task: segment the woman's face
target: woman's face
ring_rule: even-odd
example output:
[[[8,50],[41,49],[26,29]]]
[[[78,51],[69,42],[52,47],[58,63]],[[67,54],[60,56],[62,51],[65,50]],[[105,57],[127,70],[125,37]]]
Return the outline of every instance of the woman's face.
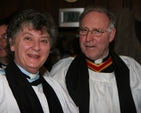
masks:
[[[14,53],[14,56],[15,62],[27,71],[31,73],[37,73],[40,67],[43,65],[47,58],[49,54],[50,48],[50,38],[48,33],[44,30],[40,31],[36,30],[29,26],[24,26],[16,35],[16,36],[15,40],[13,44],[11,44],[11,51],[15,52]],[[13,40],[9,41],[12,42],[12,41]]]

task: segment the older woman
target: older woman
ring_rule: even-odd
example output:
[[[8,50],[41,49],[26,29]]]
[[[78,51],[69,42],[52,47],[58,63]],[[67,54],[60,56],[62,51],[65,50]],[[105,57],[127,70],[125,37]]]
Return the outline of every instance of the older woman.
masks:
[[[46,60],[49,54],[51,48],[57,36],[57,29],[55,24],[53,20],[49,14],[45,14],[34,10],[23,10],[15,15],[9,24],[7,31],[7,38],[9,39],[11,51],[15,52],[14,53],[14,60],[7,67],[3,73],[1,71],[0,78],[0,113],[64,113],[78,113],[78,109],[75,105],[71,99],[60,86],[57,82],[49,78],[43,78],[40,74],[39,70]]]

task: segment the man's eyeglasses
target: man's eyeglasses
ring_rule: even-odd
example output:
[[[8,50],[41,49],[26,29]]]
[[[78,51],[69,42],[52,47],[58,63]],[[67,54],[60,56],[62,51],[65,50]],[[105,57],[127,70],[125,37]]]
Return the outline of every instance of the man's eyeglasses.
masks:
[[[86,28],[81,28],[77,31],[79,31],[79,35],[86,36],[90,31],[92,35],[96,37],[98,37],[102,36],[102,34],[106,32],[110,32],[110,29],[112,28],[105,30],[96,29],[96,28],[92,30],[90,30]]]
[[[2,36],[1,38],[0,36],[0,41],[2,42],[6,42],[7,41],[7,37],[6,36]]]

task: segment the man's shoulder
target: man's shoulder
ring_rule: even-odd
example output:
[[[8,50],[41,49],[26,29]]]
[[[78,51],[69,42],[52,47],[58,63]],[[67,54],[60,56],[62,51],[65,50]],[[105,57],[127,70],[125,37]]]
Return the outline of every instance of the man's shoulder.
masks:
[[[69,57],[67,58],[62,59],[55,64],[53,66],[48,76],[52,77],[58,81],[60,81],[63,82],[61,81],[65,82],[63,81],[69,67],[74,58],[73,57]]]
[[[62,66],[64,67],[65,66],[69,66],[72,61],[73,61],[74,57],[66,57],[68,58],[64,58],[60,60],[55,64],[54,65],[53,67],[60,66],[58,67]]]
[[[129,56],[121,55],[119,55],[122,60],[124,61],[131,62],[132,61],[133,62],[137,62],[135,59]]]
[[[133,58],[129,56],[127,56],[121,55],[120,57],[125,63],[128,67],[131,66],[137,67],[136,66],[140,68],[141,68],[141,64],[140,64]]]

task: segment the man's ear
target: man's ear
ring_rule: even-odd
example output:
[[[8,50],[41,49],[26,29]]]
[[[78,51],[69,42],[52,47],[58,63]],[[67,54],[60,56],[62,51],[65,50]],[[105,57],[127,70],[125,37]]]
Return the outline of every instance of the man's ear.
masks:
[[[115,37],[116,30],[117,29],[113,28],[110,34],[110,42],[112,42],[113,41]]]
[[[14,46],[12,38],[10,38],[9,41],[11,51],[14,52],[15,48],[14,50]]]

